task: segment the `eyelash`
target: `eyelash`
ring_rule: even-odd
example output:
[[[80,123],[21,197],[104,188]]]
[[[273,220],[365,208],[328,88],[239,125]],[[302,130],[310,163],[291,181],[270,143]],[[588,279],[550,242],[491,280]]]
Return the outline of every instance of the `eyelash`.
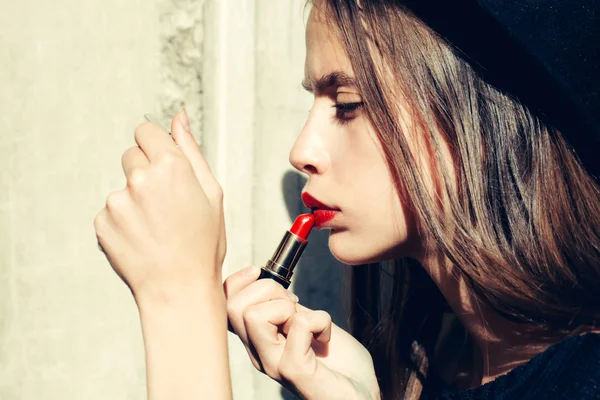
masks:
[[[352,115],[349,115],[363,106],[364,102],[351,102],[349,103],[335,103],[332,107],[336,109],[335,116],[335,120],[341,124],[344,125],[356,117]]]

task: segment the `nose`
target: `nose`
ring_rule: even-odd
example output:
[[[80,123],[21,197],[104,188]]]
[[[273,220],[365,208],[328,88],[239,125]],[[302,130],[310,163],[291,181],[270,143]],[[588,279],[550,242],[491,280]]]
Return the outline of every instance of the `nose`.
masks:
[[[308,175],[321,174],[325,173],[328,168],[330,162],[329,157],[326,151],[325,139],[315,121],[310,115],[290,152],[289,159],[290,163],[299,171]]]

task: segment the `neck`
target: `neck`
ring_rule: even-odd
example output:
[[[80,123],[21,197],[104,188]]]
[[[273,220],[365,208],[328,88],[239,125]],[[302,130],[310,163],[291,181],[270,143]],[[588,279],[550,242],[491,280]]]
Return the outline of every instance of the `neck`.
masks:
[[[558,337],[542,339],[526,326],[509,321],[496,313],[476,298],[456,269],[443,257],[435,256],[419,260],[432,279],[438,287],[448,303],[467,331],[475,342],[474,359],[471,365],[469,382],[466,386],[475,387],[486,383],[526,362],[552,344],[558,341]]]

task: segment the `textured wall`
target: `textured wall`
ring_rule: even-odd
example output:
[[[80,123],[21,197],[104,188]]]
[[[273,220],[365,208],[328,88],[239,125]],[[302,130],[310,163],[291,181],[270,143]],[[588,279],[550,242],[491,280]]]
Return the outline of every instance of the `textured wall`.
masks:
[[[155,108],[160,90],[160,42],[157,33],[157,10],[152,2],[135,0],[118,2],[57,0],[52,2],[25,0],[17,2],[4,2],[0,16],[0,177],[0,398],[4,400],[25,399],[143,399],[145,390],[142,340],[136,308],[129,291],[116,277],[97,248],[92,220],[102,206],[108,192],[122,187],[124,180],[120,167],[121,151],[133,143],[132,130],[146,112]]]
[[[177,113],[184,105],[188,110],[192,129],[200,140],[202,124],[203,83],[202,79],[203,75],[202,70],[205,29],[204,20],[205,0],[155,0],[158,6],[158,27],[160,46],[160,91],[156,106],[159,110],[156,116],[164,122],[165,126],[169,126],[171,116]]]
[[[145,382],[142,339],[136,307],[127,288],[119,281],[96,246],[92,220],[110,192],[125,184],[120,165],[121,152],[133,143],[132,131],[146,113],[153,113],[167,126],[171,115],[186,105],[198,140],[224,188],[229,251],[224,268],[226,275],[248,264],[262,264],[302,206],[297,196],[304,181],[291,171],[286,158],[310,106],[310,96],[301,92],[304,50],[304,1],[228,0],[79,1],[59,0],[49,3],[31,0],[9,3],[5,0],[0,15],[0,246],[0,399],[145,399]],[[301,302],[317,309],[336,302],[339,270],[327,252],[325,234],[315,234],[294,280]],[[254,370],[237,338],[231,336],[231,361],[235,399],[279,399],[283,395],[279,386]],[[333,310],[335,320],[342,320],[338,310]]]

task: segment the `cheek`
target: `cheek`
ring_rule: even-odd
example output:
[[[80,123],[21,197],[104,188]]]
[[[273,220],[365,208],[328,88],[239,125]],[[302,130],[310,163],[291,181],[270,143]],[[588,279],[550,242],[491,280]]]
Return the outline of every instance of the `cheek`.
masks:
[[[353,265],[370,263],[408,256],[414,254],[413,226],[410,215],[406,214],[404,207],[393,190],[385,202],[380,197],[378,206],[366,208],[358,215],[353,216],[351,224],[345,229],[331,232],[329,239],[329,246],[332,253],[338,260],[346,264]]]
[[[352,265],[369,263],[408,256],[414,256],[419,250],[419,241],[414,217],[405,205],[407,198],[405,193],[399,195],[395,187],[379,142],[370,126],[366,122],[363,126],[355,123],[353,131],[347,133],[337,146],[342,151],[334,157],[335,165],[336,181],[339,182],[347,199],[346,208],[342,207],[344,215],[344,229],[331,231],[329,246],[333,255],[343,263]]]

